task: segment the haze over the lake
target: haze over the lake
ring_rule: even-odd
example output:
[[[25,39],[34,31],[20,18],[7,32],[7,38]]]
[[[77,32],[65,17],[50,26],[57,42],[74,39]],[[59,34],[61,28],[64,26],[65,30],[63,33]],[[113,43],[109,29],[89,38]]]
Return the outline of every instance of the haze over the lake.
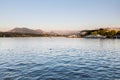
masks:
[[[0,0],[0,31],[5,31],[15,27],[25,27],[33,29],[54,30],[73,30],[90,29],[104,27],[120,27],[120,0]]]

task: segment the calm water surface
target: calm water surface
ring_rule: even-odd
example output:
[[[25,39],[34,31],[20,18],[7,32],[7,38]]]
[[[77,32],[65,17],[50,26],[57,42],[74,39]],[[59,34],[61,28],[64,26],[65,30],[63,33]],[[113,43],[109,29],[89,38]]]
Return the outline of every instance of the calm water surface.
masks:
[[[120,40],[108,39],[89,39],[69,38],[0,38],[0,80],[120,80]]]

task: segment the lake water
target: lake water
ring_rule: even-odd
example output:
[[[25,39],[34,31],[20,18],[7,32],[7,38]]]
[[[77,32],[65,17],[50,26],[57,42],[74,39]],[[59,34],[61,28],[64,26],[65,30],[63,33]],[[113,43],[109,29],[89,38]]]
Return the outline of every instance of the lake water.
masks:
[[[0,38],[0,80],[120,80],[120,40],[118,39],[92,39],[72,38],[61,38],[57,37],[59,38]]]

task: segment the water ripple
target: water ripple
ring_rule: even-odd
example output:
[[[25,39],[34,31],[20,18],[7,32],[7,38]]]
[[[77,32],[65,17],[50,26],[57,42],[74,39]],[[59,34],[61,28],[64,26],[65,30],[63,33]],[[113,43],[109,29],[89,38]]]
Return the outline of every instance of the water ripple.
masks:
[[[91,38],[91,40],[87,39],[77,39],[59,38],[60,39],[54,38],[49,38],[51,39],[45,38],[40,38],[30,39],[28,40],[27,38],[18,40],[17,38],[13,39],[8,39],[6,41],[4,37],[4,39],[0,39],[1,43],[5,44],[4,45],[0,45],[0,80],[119,80],[120,78],[120,53],[119,44],[120,46],[119,40],[100,40],[94,39],[94,42]]]

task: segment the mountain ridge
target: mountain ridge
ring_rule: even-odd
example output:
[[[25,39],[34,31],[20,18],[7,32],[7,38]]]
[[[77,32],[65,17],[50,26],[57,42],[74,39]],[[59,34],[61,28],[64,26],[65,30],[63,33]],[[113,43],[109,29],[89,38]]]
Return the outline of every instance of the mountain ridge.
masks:
[[[45,32],[43,30],[39,29],[37,29],[35,30],[23,27],[24,28],[14,28],[6,32],[19,33],[28,33],[31,34],[29,33],[34,34],[43,34]]]
[[[35,34],[44,34],[57,35],[65,35],[76,34],[80,32],[80,30],[76,31],[72,30],[72,31],[67,30],[69,31],[64,30],[66,31],[57,30],[55,31],[56,30],[51,31],[47,31],[47,32],[40,29],[32,29],[23,27],[21,28],[17,27],[12,29],[8,31],[5,32],[18,33],[22,33]]]

